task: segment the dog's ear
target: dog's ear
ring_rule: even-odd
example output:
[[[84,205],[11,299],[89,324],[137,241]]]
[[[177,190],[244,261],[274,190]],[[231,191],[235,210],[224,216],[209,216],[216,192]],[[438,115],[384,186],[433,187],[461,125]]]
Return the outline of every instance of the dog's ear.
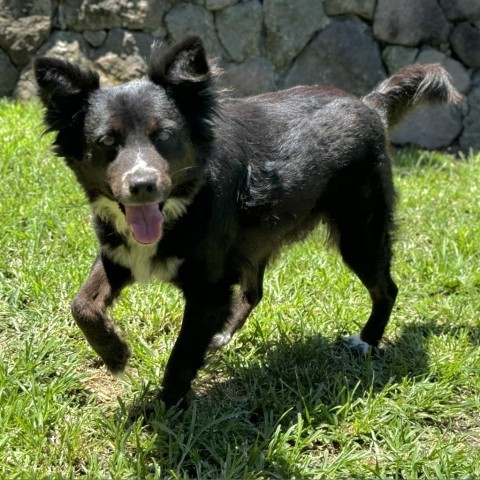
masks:
[[[189,36],[181,41],[165,48],[160,41],[153,44],[149,67],[149,77],[155,83],[167,89],[172,88],[189,85],[190,87],[199,86],[204,82],[209,79],[210,72],[202,40],[196,36]]]
[[[53,57],[44,57],[34,60],[34,70],[40,99],[46,108],[45,120],[49,131],[59,131],[68,127],[78,118],[77,114],[83,111],[87,99],[90,93],[99,88],[99,77],[97,73],[90,70],[84,70],[68,62]]]
[[[164,88],[175,101],[179,108],[187,115],[209,117],[213,112],[215,101],[215,94],[213,86],[213,75],[208,62],[202,40],[197,36],[189,36],[179,42],[166,47],[159,42],[153,44],[148,73],[151,81]]]
[[[39,96],[46,109],[44,119],[48,131],[57,131],[54,150],[60,157],[82,159],[85,145],[83,130],[89,95],[95,90],[99,88],[99,75],[91,70],[84,70],[70,63],[56,58],[44,57],[35,60],[34,69]]]

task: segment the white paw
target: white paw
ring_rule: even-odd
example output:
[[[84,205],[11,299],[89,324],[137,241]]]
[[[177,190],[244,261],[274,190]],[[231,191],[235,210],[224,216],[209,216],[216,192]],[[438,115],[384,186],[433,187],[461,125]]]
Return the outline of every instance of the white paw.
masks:
[[[366,355],[370,350],[371,349],[371,345],[366,342],[362,341],[359,335],[355,335],[357,336],[348,337],[350,338],[346,339],[347,346],[349,349],[358,351]]]
[[[221,332],[219,333],[218,333],[213,336],[209,345],[209,349],[219,349],[223,347],[229,343],[232,337],[231,333]]]

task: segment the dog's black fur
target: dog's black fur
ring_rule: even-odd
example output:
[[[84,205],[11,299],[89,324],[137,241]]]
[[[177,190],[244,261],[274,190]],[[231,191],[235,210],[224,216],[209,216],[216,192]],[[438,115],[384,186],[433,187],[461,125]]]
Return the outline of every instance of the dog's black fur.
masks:
[[[340,90],[316,86],[300,87],[243,99],[232,99],[216,91],[216,83],[200,38],[190,37],[172,46],[153,46],[148,78],[101,90],[98,75],[55,58],[39,58],[35,63],[35,72],[48,129],[57,132],[55,150],[75,173],[92,206],[100,249],[89,277],[72,303],[73,316],[87,339],[112,373],[124,370],[130,351],[105,312],[127,283],[158,277],[175,284],[184,293],[186,304],[181,330],[166,368],[160,398],[171,406],[185,397],[209,347],[219,347],[228,342],[260,300],[265,266],[284,244],[303,238],[320,221],[326,223],[343,259],[368,289],[372,300],[372,314],[354,343],[362,348],[378,344],[385,330],[398,290],[390,275],[394,198],[390,161],[387,154],[388,129],[417,103],[457,101],[459,96],[440,65],[413,65],[398,72],[361,100]]]

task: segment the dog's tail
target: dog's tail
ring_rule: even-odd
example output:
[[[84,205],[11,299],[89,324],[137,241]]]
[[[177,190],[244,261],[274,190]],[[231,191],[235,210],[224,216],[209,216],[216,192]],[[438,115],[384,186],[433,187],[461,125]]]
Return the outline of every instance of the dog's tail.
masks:
[[[415,64],[403,68],[384,81],[374,90],[369,94],[362,98],[365,103],[378,111],[389,129],[400,121],[412,108],[423,103],[457,103],[461,101],[462,96],[453,85],[449,73],[439,64]]]

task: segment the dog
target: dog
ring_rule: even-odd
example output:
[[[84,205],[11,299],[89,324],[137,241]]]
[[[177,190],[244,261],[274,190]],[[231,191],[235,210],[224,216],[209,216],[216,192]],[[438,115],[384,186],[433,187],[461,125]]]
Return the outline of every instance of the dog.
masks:
[[[147,77],[112,87],[100,87],[98,74],[57,58],[41,57],[33,63],[39,95],[45,109],[44,119],[47,130],[56,132],[53,149],[73,171],[92,207],[94,227],[100,247],[88,278],[72,302],[72,315],[89,343],[113,374],[123,371],[131,354],[128,346],[105,311],[128,284],[159,279],[177,286],[184,294],[185,306],[181,329],[170,356],[156,400],[169,406],[183,403],[191,391],[191,383],[204,363],[208,349],[225,346],[261,300],[264,270],[282,246],[304,238],[320,221],[327,225],[331,241],[337,246],[346,265],[356,274],[371,295],[372,311],[359,335],[350,339],[351,346],[362,351],[378,346],[387,325],[398,291],[390,273],[395,195],[388,149],[388,131],[416,105],[431,102],[457,102],[461,99],[445,70],[439,64],[406,66],[361,99],[333,87],[305,86],[238,99],[221,92],[200,37],[190,36],[174,44],[153,44]]]

